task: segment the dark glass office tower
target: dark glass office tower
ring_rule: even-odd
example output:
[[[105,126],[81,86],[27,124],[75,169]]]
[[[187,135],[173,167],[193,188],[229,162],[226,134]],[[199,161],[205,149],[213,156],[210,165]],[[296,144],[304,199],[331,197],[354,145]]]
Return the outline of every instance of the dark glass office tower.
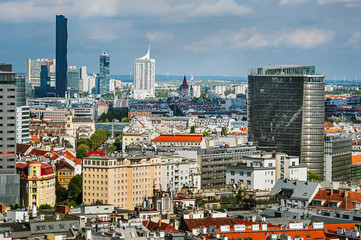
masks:
[[[67,36],[68,38],[67,29],[67,18],[66,18],[62,15],[57,15],[56,18],[56,90],[57,96],[61,97],[65,97],[65,93],[67,89],[67,71],[68,67],[67,60]]]
[[[248,82],[249,86],[248,99],[248,127],[249,141],[252,141],[263,149],[268,149],[286,153],[290,155],[299,156],[302,163],[306,164],[308,168],[317,174],[322,178],[324,169],[324,105],[324,74],[315,74],[315,66],[292,66],[268,66],[249,71]]]
[[[100,64],[99,83],[99,93],[102,94],[109,93],[110,75],[110,58],[109,54],[104,51],[103,51],[101,55],[100,56]]]

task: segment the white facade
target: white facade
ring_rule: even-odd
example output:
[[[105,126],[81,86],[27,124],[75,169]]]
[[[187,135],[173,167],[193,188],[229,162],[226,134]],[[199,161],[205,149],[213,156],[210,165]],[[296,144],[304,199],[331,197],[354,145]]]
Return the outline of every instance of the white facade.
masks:
[[[21,107],[17,107],[16,122],[16,142],[19,143],[28,143],[29,141],[29,124],[30,114],[30,110],[29,106],[23,106]]]
[[[183,186],[194,186],[193,180],[197,180],[197,185],[201,186],[200,185],[200,179],[194,178],[194,175],[199,172],[199,167],[197,163],[188,160],[178,156],[162,157],[162,161],[166,164],[162,166],[162,172],[163,176],[162,183],[162,190],[166,190],[171,189],[176,191],[180,191]]]
[[[148,48],[148,51],[146,55],[140,58],[134,60],[134,97],[137,99],[143,99],[149,97],[155,97],[155,59],[150,59],[150,48]]]

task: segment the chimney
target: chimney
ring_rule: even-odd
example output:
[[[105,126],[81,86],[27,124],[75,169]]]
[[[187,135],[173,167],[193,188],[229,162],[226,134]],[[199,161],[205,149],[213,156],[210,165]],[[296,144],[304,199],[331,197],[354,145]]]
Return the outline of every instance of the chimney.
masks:
[[[334,195],[333,194],[333,189],[331,189],[330,196]]]
[[[158,227],[160,230],[161,226],[162,223],[160,219],[158,222]]]

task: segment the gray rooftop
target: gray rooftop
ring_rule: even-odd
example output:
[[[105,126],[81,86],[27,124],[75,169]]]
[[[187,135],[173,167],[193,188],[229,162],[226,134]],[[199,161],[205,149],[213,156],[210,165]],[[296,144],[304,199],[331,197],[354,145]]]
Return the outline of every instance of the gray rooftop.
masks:
[[[290,198],[290,200],[299,200],[308,201],[311,197],[314,192],[317,191],[320,186],[321,186],[319,182],[314,182],[295,180],[283,179],[279,179],[276,183],[271,192],[271,196],[274,196],[278,194],[283,190],[293,190],[293,192]]]

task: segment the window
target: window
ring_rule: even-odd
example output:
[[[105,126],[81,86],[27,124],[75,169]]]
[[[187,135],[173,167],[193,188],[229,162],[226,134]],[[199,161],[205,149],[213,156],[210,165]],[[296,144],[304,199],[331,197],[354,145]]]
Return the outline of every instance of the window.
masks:
[[[63,224],[61,224],[59,225],[61,230],[64,230],[65,229],[65,225]]]
[[[251,176],[251,172],[247,172],[247,176]]]
[[[235,171],[233,170],[231,170],[231,175],[235,175]]]
[[[251,185],[251,181],[249,180],[247,180],[247,185]]]

